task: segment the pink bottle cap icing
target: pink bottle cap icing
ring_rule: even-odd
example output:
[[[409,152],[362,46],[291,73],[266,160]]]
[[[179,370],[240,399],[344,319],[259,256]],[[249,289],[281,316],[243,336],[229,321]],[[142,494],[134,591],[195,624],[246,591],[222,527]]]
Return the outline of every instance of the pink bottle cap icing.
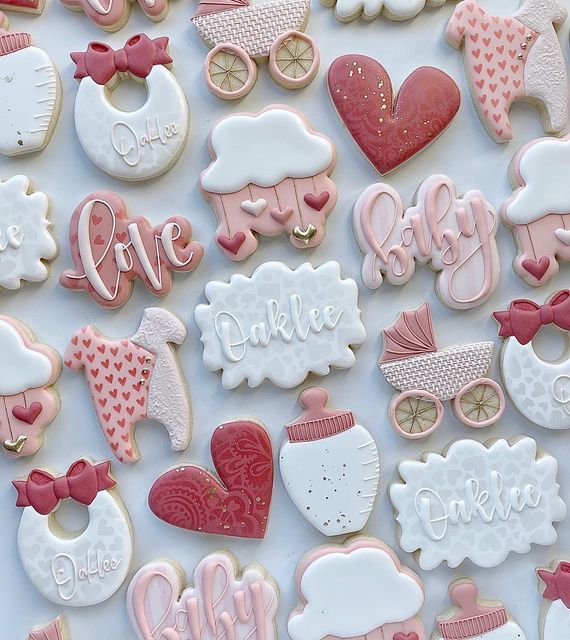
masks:
[[[478,603],[478,589],[473,581],[463,581],[450,586],[450,596],[453,602],[459,607],[459,611],[450,619],[443,621],[438,621],[439,632],[444,640],[466,640],[499,628],[508,622],[507,612],[503,606],[486,606]]]
[[[299,402],[305,409],[304,413],[296,420],[286,425],[287,434],[290,442],[304,442],[329,437],[351,428],[356,424],[352,412],[327,409],[328,393],[325,389],[318,387],[313,387],[305,390],[299,395]]]
[[[24,32],[17,32],[11,33],[6,30],[7,21],[3,13],[0,11],[0,56],[6,55],[27,47],[31,46],[31,35]]]

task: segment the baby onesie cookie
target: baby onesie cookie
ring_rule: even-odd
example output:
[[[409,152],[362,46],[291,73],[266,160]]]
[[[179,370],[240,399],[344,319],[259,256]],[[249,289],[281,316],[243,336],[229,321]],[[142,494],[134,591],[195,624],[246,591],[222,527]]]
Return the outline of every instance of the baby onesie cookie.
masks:
[[[514,192],[501,206],[502,221],[512,230],[517,248],[517,255],[513,262],[514,271],[530,285],[539,286],[550,281],[559,271],[559,260],[570,260],[570,192],[566,190],[566,177],[570,168],[570,135],[560,139],[543,138],[532,141],[520,149],[511,164],[509,173]]]
[[[153,484],[148,501],[151,511],[159,518],[172,525],[198,532],[250,538],[263,538],[265,534],[273,487],[273,455],[270,437],[262,423],[249,419],[238,419],[218,426],[211,437],[210,450],[217,476],[202,467],[192,464],[179,465],[162,474]]]
[[[481,428],[495,424],[503,414],[505,407],[505,399],[501,387],[494,380],[484,377],[491,364],[494,347],[493,342],[479,342],[437,349],[429,305],[425,303],[416,309],[402,312],[395,324],[383,330],[384,348],[378,363],[380,369],[386,380],[400,392],[393,399],[388,410],[390,421],[395,431],[404,437],[412,439],[424,438],[432,433],[440,426],[444,413],[442,401],[453,400],[453,411],[460,421],[470,427]]]
[[[71,640],[65,620],[63,616],[59,616],[46,625],[40,625],[33,628],[29,635],[28,640]]]
[[[192,20],[201,38],[211,49],[205,60],[204,71],[208,89],[216,96],[225,99],[237,99],[249,94],[257,79],[257,61],[268,59],[270,76],[278,84],[289,89],[300,89],[312,82],[319,69],[320,55],[314,40],[304,33],[310,15],[310,0],[273,0],[252,5],[249,0],[199,0],[199,6]]]
[[[44,438],[44,429],[56,418],[60,407],[59,398],[53,387],[61,372],[61,363],[58,353],[47,345],[36,342],[34,336],[26,326],[14,318],[0,314],[0,415],[0,436],[4,452],[13,457],[33,455],[42,445]]]
[[[537,443],[532,438],[521,436],[512,440],[498,439],[485,444],[469,439],[456,440],[442,454],[425,453],[420,460],[404,460],[398,465],[400,480],[392,483],[389,494],[396,514],[400,547],[407,552],[415,554],[420,567],[425,570],[433,569],[444,561],[453,569],[468,559],[478,566],[488,568],[501,564],[510,553],[527,553],[533,544],[549,546],[557,541],[557,533],[553,525],[566,519],[567,508],[559,493],[557,478],[558,464],[554,457],[537,449]]]
[[[47,195],[42,192],[34,192],[28,177],[21,175],[16,175],[4,181],[0,180],[0,288],[12,290],[18,289],[26,282],[43,282],[49,275],[48,263],[57,256],[58,249],[51,232],[51,223],[48,217],[50,205]]]
[[[195,310],[195,318],[202,335],[204,365],[211,371],[222,370],[222,385],[231,390],[247,379],[249,387],[258,387],[266,378],[281,387],[292,388],[303,382],[310,372],[323,376],[329,373],[330,367],[351,368],[355,363],[355,356],[350,347],[359,345],[367,338],[358,307],[358,288],[353,279],[342,278],[339,264],[333,260],[314,268],[308,261],[293,270],[279,262],[267,262],[260,265],[250,277],[235,273],[228,283],[212,281],[205,286],[205,293],[208,303],[198,305]]]
[[[312,387],[300,393],[299,402],[305,410],[301,416],[286,426],[288,440],[282,444],[279,457],[280,470],[284,485],[291,499],[301,514],[324,535],[332,536],[360,531],[366,524],[373,508],[378,490],[380,471],[379,456],[376,442],[368,430],[355,422],[352,412],[327,409],[328,393],[324,388]]]
[[[219,640],[221,633],[234,640],[276,640],[275,617],[278,605],[278,591],[274,582],[260,565],[249,565],[241,571],[232,555],[227,552],[218,552],[204,557],[195,568],[193,576],[193,586],[184,587],[185,581],[184,573],[179,566],[168,560],[158,560],[147,563],[134,575],[127,592],[127,611],[138,640]]]
[[[95,464],[86,459],[80,459],[72,464],[65,475],[58,476],[45,469],[33,469],[25,480],[18,480],[13,483],[18,492],[17,507],[24,507],[19,527],[17,541],[20,558],[28,577],[43,596],[56,604],[78,607],[94,605],[107,600],[120,588],[128,573],[133,551],[131,526],[128,514],[115,489],[116,482],[109,474],[111,465],[108,461]],[[89,521],[87,528],[77,535],[62,528],[53,516],[61,501],[70,498],[88,507]]]
[[[131,5],[136,0],[60,0],[65,6],[74,11],[84,12],[91,21],[106,31],[112,32],[120,30],[126,25],[131,13]],[[138,5],[147,18],[155,22],[159,22],[165,19],[169,10],[169,0],[138,0]]]
[[[103,171],[116,178],[137,181],[156,177],[167,171],[177,162],[185,147],[189,129],[189,110],[185,95],[179,83],[168,67],[173,61],[168,52],[169,37],[151,39],[143,33],[130,37],[123,49],[115,50],[103,42],[91,42],[85,52],[72,52],[71,57],[77,66],[74,77],[80,81],[75,103],[75,125],[80,144],[91,161]],[[125,111],[114,106],[110,100],[110,93],[125,76],[145,84],[148,98],[141,107],[133,111]]]
[[[533,103],[540,111],[545,132],[558,134],[565,129],[568,121],[568,81],[564,59],[556,31],[567,19],[567,10],[563,0],[522,0],[521,8],[512,16],[494,16],[487,13],[476,0],[463,0],[456,7],[446,29],[445,38],[450,45],[458,49],[463,47],[466,74],[477,114],[490,137],[497,143],[509,142],[513,137],[509,114],[511,103],[522,100]]]
[[[217,123],[210,134],[210,151],[213,161],[200,177],[200,187],[211,204],[219,222],[215,236],[217,244],[229,259],[241,260],[249,256],[257,249],[258,240],[255,234],[274,236],[286,231],[291,243],[297,248],[311,248],[320,244],[324,237],[326,219],[337,202],[337,188],[329,177],[336,160],[335,147],[331,140],[313,131],[302,114],[286,106],[276,105],[267,108],[257,114],[232,115]]]
[[[460,107],[460,91],[453,79],[442,71],[432,67],[420,67],[411,73],[402,85],[398,93],[394,96],[390,77],[382,65],[374,59],[358,54],[343,55],[332,62],[328,72],[328,86],[331,99],[343,123],[363,153],[380,174],[386,174],[408,160],[436,139],[448,127]]]
[[[377,17],[382,13],[386,18],[397,21],[402,21],[411,19],[418,15],[424,7],[438,7],[444,5],[447,0],[321,0],[322,4],[329,7],[334,7],[336,18],[343,22],[348,22],[358,18],[359,16],[366,20],[371,20]]]
[[[191,438],[192,420],[189,396],[172,344],[181,345],[184,341],[188,332],[182,322],[167,310],[155,307],[145,309],[138,329],[132,337],[120,339],[107,338],[91,325],[84,327],[76,332],[71,340],[64,357],[65,365],[74,370],[84,369],[97,419],[104,435],[115,456],[122,462],[133,463],[139,460],[140,454],[133,436],[134,428],[140,420],[153,419],[162,424],[168,431],[172,449],[176,451],[186,450]]]
[[[0,10],[0,154],[14,156],[40,151],[46,147],[50,141],[58,121],[60,111],[62,90],[58,72],[53,62],[44,50],[32,45],[31,35],[24,32],[8,32],[9,23],[7,18]],[[4,3],[0,2],[0,8],[5,8]]]
[[[534,349],[533,340],[543,326],[552,325],[564,332],[567,337],[570,330],[570,290],[565,289],[556,293],[542,306],[530,300],[520,299],[511,302],[508,310],[493,313],[500,326],[499,335],[505,339],[501,352],[500,364],[504,386],[512,402],[526,418],[543,427],[551,429],[570,429],[570,347],[568,343],[563,354],[558,360],[552,361],[543,360]]]
[[[289,617],[287,628],[291,640],[338,640],[351,637],[372,637],[389,640],[426,640],[426,633],[418,614],[424,603],[424,590],[421,580],[413,571],[402,565],[393,550],[377,539],[365,536],[351,537],[344,545],[326,545],[312,549],[298,563],[295,578],[296,587],[299,595],[299,604]]]
[[[537,569],[537,575],[539,579],[539,590],[543,598],[539,620],[539,640],[556,640],[562,638],[570,632],[570,561],[558,560],[551,563],[550,567]]]
[[[432,635],[432,640],[526,640],[526,636],[521,628],[508,614],[503,604],[499,601],[482,600],[478,598],[478,589],[475,583],[469,578],[463,578],[452,583],[449,588],[449,595],[454,604],[452,608],[437,617],[437,631]]]
[[[469,309],[487,301],[498,286],[500,275],[500,261],[495,237],[498,225],[498,215],[480,190],[470,190],[460,197],[452,180],[444,175],[432,175],[423,181],[418,190],[415,205],[405,209],[400,195],[393,187],[384,183],[373,184],[366,188],[356,201],[353,211],[353,227],[356,240],[364,256],[361,273],[365,285],[373,290],[379,288],[385,277],[390,284],[399,285],[407,283],[413,276],[417,264],[428,264],[437,272],[435,290],[442,303],[454,309]]]
[[[165,223],[152,227],[145,217],[128,217],[125,203],[117,194],[107,191],[97,191],[87,196],[75,209],[70,222],[69,239],[75,268],[64,271],[60,276],[60,285],[70,289],[87,291],[94,301],[111,309],[120,307],[129,300],[135,278],[140,278],[148,290],[156,296],[162,297],[168,294],[172,287],[172,276],[170,271],[190,272],[199,264],[203,255],[202,244],[192,240],[192,229],[188,220],[180,216],[170,217]]]

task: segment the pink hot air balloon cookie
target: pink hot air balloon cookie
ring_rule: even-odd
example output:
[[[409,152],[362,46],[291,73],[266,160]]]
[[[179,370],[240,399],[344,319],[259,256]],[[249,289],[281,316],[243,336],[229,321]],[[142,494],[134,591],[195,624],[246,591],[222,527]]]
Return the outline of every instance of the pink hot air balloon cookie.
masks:
[[[570,562],[563,560],[558,560],[551,563],[550,567],[537,569],[537,575],[539,579],[539,590],[542,595],[543,600],[539,620],[539,640],[556,640],[562,638],[570,633]]]

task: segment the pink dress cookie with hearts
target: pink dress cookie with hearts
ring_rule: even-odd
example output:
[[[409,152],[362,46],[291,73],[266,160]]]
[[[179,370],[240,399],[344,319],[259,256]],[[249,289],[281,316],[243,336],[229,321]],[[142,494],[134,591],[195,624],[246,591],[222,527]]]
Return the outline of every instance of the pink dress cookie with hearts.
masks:
[[[524,0],[520,9],[512,16],[491,16],[475,0],[464,0],[457,5],[447,27],[445,36],[448,43],[456,48],[463,48],[465,67],[476,111],[491,138],[498,143],[506,142],[514,138],[508,112],[513,102],[523,100],[533,102],[541,112],[544,130],[549,133],[559,133],[566,127],[568,119],[568,81],[563,55],[556,31],[566,20],[567,10],[562,0]]]
[[[258,240],[255,234],[275,236],[285,231],[296,248],[311,248],[320,244],[324,237],[326,219],[337,202],[337,188],[329,176],[335,166],[336,156],[334,143],[321,134],[314,132],[302,114],[284,105],[273,105],[256,114],[232,115],[222,120],[213,128],[210,138],[210,148],[213,161],[200,177],[200,186],[205,196],[211,203],[218,220],[215,240],[226,256],[233,260],[243,260],[257,250]]]
[[[45,344],[37,343],[27,327],[12,317],[0,315],[0,352],[2,356],[0,360],[0,436],[4,452],[12,456],[25,456],[34,454],[41,446],[44,438],[43,431],[54,419],[59,411],[59,398],[53,387],[60,375],[61,365],[59,356],[55,350]]]

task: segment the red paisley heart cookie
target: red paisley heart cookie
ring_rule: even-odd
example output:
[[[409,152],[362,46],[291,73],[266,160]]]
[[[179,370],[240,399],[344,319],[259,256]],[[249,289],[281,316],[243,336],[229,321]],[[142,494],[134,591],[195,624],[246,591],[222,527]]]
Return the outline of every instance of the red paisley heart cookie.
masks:
[[[395,99],[390,78],[383,66],[373,59],[362,55],[346,55],[338,58],[332,63],[328,73],[328,85],[332,100],[347,129],[368,159],[381,174],[385,174],[409,159],[433,141],[452,121],[460,106],[460,92],[455,82],[441,70],[431,67],[421,67],[412,72],[404,82]]]
[[[151,489],[148,500],[150,508],[156,516],[170,524],[193,531],[251,538],[264,538],[273,489],[273,456],[270,438],[262,424],[249,420],[239,420],[221,425],[215,430],[211,440],[211,455],[219,480],[203,468],[193,465],[182,465],[169,470],[158,478]]]

